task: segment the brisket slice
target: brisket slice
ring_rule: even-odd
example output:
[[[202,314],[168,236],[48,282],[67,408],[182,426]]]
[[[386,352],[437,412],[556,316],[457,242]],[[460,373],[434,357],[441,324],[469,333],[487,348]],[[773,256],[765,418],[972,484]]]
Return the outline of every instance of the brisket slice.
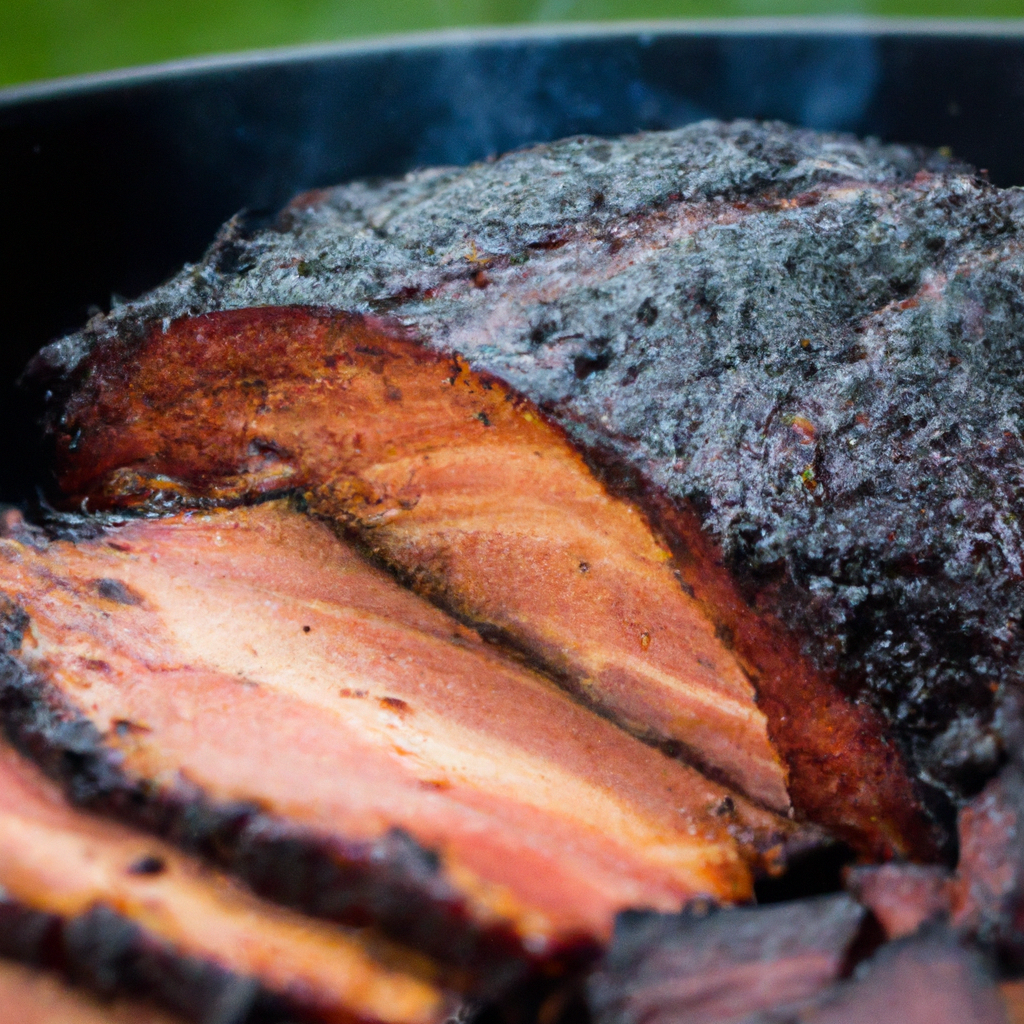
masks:
[[[1002,738],[993,710],[1017,684],[1024,643],[1021,638],[1021,338],[1024,303],[1021,193],[997,189],[933,154],[766,124],[705,122],[675,131],[613,140],[578,138],[531,148],[470,168],[420,171],[394,181],[350,184],[296,199],[275,228],[248,233],[234,220],[198,265],[43,351],[33,371],[54,392],[52,426],[65,445],[76,444],[61,415],[97,343],[143,339],[146,325],[223,309],[296,304],[396,316],[432,349],[461,353],[475,369],[491,372],[546,410],[617,486],[658,496],[669,540],[676,515],[701,529],[768,630],[773,652],[762,663],[747,630],[736,634],[754,668],[769,676],[788,662],[809,694],[821,672],[885,711],[923,778],[957,797],[974,792],[999,763]]]
[[[63,983],[55,976],[20,965],[0,961],[0,1003],[4,1020],[13,1024],[181,1024],[181,1018],[173,1017],[146,1004],[121,1000],[114,1003],[100,1001]]]
[[[628,736],[519,665],[499,657],[473,633],[397,584],[308,517],[273,502],[253,508],[130,521],[99,530],[92,540],[52,542],[9,519],[8,539],[0,541],[0,593],[7,597],[2,704],[8,731],[64,781],[78,800],[139,820],[240,873],[261,893],[321,916],[356,923],[368,920],[469,974],[462,982],[493,989],[507,983],[525,964],[587,953],[608,939],[615,913],[631,905],[671,911],[697,896],[726,902],[750,898],[753,871],[777,866],[800,829]]]
[[[61,484],[77,505],[147,509],[250,501],[285,490],[299,491],[309,509],[353,530],[368,548],[421,591],[491,637],[506,641],[600,713],[777,810],[788,810],[787,774],[768,734],[791,765],[796,808],[871,856],[932,856],[931,836],[897,753],[881,739],[882,722],[822,683],[811,697],[791,686],[791,671],[763,672],[727,640],[696,594],[709,572],[687,585],[635,506],[613,497],[598,483],[560,431],[497,380],[470,371],[457,359],[429,353],[380,320],[297,309],[264,308],[215,314],[153,326],[143,343],[101,346],[92,358],[88,377],[68,405],[60,450]],[[730,635],[750,639],[761,660],[771,648],[755,631],[737,627]],[[771,720],[755,706],[754,677]]]
[[[384,1022],[391,1024],[440,1024],[457,1004],[432,980],[438,971],[421,956],[393,947],[374,936],[306,919],[266,903],[160,841],[69,806],[58,788],[34,765],[2,743],[0,759],[0,954],[62,971],[74,981],[107,997],[118,993],[150,996],[190,1020],[238,1024],[289,1020],[297,1014],[306,1020]]]

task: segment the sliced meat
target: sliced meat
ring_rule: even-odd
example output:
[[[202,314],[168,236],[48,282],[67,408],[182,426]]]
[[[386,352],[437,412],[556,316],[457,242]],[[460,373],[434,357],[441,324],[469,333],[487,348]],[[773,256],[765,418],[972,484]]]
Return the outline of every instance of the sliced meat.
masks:
[[[314,1020],[378,1022],[390,1024],[439,1024],[454,1007],[454,1000],[431,980],[438,972],[423,957],[394,947],[376,937],[309,920],[266,903],[160,841],[69,806],[59,789],[26,759],[2,743],[0,747],[0,887],[6,903],[0,905],[0,949],[7,955],[64,968],[78,981],[108,994],[119,991],[156,995],[177,1012],[198,1021],[286,1020],[288,1006]]]
[[[755,1019],[785,1019],[839,979],[866,914],[849,896],[841,894],[763,907],[728,910],[708,915],[623,915],[619,921],[611,949],[589,985],[590,1004],[597,1024],[728,1024]]]
[[[128,365],[107,363],[81,393],[72,413],[73,451],[65,449],[63,487],[96,505],[161,504],[183,498],[246,501],[283,488],[299,489],[314,511],[355,529],[370,549],[427,594],[485,632],[505,638],[591,704],[639,736],[678,750],[767,806],[787,811],[786,772],[771,744],[749,680],[692,597],[681,588],[668,551],[657,542],[637,508],[609,496],[559,431],[497,381],[471,372],[458,360],[436,356],[376,322],[289,309],[209,316],[156,331]]]
[[[777,862],[796,826],[751,804],[594,716],[543,679],[500,657],[470,631],[402,588],[313,520],[274,502],[249,509],[134,521],[102,529],[93,540],[45,542],[24,528],[0,542],[0,590],[8,600],[3,700],[9,730],[66,781],[78,798],[146,822],[242,873],[259,891],[314,913],[346,921],[376,920],[392,933],[498,985],[523,961],[591,950],[609,937],[615,913],[631,905],[672,911],[696,896],[729,903],[751,897],[751,867]]]
[[[180,1020],[143,1003],[120,1001],[114,1003],[98,1001],[93,997],[66,985],[55,976],[20,965],[0,961],[0,1003],[4,1021],[14,1024],[176,1024],[180,1024]]]
[[[1006,1012],[990,966],[977,951],[962,947],[950,931],[936,929],[929,934],[883,945],[872,959],[860,965],[852,982],[836,987],[819,1006],[798,1015],[799,1024],[937,1024],[1007,1024]]]
[[[298,309],[255,309],[156,325],[141,343],[100,347],[68,408],[60,442],[63,487],[79,504],[157,508],[184,503],[249,501],[286,488],[300,491],[311,509],[355,530],[371,551],[476,628],[503,637],[593,706],[640,736],[676,750],[772,808],[788,808],[785,770],[771,742],[750,678],[756,676],[774,713],[770,730],[793,767],[803,809],[866,853],[929,856],[932,842],[896,751],[884,742],[879,717],[847,703],[834,688],[805,681],[800,658],[772,634],[750,630],[728,606],[717,624],[707,611],[726,604],[702,568],[710,560],[688,545],[690,581],[682,586],[671,558],[635,506],[608,495],[558,429],[496,379],[470,371],[457,357],[438,357],[378,320]]]
[[[890,857],[930,861],[945,852],[940,831],[924,811],[915,786],[908,777],[906,762],[877,710],[866,703],[846,700],[832,677],[817,670],[801,651],[801,646],[764,601],[748,602],[715,542],[701,529],[699,517],[678,507],[653,489],[637,484],[644,502],[674,553],[679,574],[757,688],[759,707],[769,720],[769,734],[787,764],[791,801],[808,819],[825,824],[832,833],[849,844],[865,859],[887,861]]]

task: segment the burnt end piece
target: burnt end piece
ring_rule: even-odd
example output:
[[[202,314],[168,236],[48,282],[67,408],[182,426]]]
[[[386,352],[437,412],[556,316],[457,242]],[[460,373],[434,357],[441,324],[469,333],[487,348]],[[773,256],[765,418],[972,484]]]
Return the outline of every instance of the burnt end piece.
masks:
[[[961,810],[959,818],[960,859],[956,873],[934,866],[895,864],[855,867],[847,873],[846,886],[864,906],[871,910],[890,940],[912,934],[930,922],[947,922],[962,935],[972,937],[995,953],[1005,967],[1017,973],[1024,966],[1024,773],[1015,762],[1007,767],[973,800]]]
[[[841,976],[865,918],[865,912],[848,896],[841,894],[763,907],[726,910],[703,915],[691,911],[678,915],[631,913],[620,916],[611,949],[589,984],[589,1002],[597,1024],[714,1024],[743,1020],[760,1013],[786,1013],[805,1004]]]
[[[436,856],[400,830],[392,830],[382,841],[342,850],[280,822],[253,805],[211,803],[200,791],[179,784],[173,791],[157,791],[127,776],[118,766],[118,754],[105,746],[98,730],[45,682],[35,679],[10,653],[0,653],[0,714],[8,739],[61,784],[73,802],[143,827],[239,876],[259,895],[299,911],[344,924],[363,925],[372,921],[389,935],[437,957],[454,971],[451,982],[486,994],[504,990],[527,971],[520,944],[500,926],[474,931],[459,897],[439,874]],[[17,615],[0,616],[7,624],[6,642],[10,651],[25,625]],[[567,962],[591,959],[594,949],[567,951]]]
[[[29,965],[56,970],[76,984],[107,998],[124,995],[146,997],[192,1021],[222,1024],[284,1024],[295,1019],[281,999],[262,989],[254,979],[241,977],[201,959],[178,955],[145,935],[140,928],[108,907],[98,905],[87,913],[68,919],[24,908],[13,902],[0,901],[0,955]]]
[[[961,946],[953,933],[946,929],[935,928],[918,937],[885,944],[870,960],[859,965],[852,981],[837,986],[814,1008],[797,1014],[793,1024],[878,1024],[892,1021],[901,1024],[1006,1024],[1006,1012],[989,964],[978,951]]]
[[[1024,773],[1018,765],[1012,763],[960,814],[960,834],[961,854],[958,885],[955,894],[953,920],[955,924],[978,935],[980,940],[995,947],[1008,964],[1017,969],[1024,968]]]
[[[849,870],[846,880],[847,887],[862,905],[870,909],[889,939],[901,938],[915,933],[928,922],[948,920],[957,884],[952,872],[939,866],[907,864],[887,864],[879,866],[859,866]]]

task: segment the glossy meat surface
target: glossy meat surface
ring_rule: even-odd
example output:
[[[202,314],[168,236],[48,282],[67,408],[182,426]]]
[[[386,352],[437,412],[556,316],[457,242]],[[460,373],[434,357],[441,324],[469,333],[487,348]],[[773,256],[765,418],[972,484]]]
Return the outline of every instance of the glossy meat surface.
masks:
[[[256,309],[208,316],[152,327],[145,342],[102,348],[69,408],[61,446],[62,485],[78,504],[158,508],[193,503],[237,503],[289,488],[300,492],[310,509],[354,530],[372,552],[460,617],[523,652],[586,702],[635,733],[679,753],[770,807],[788,809],[787,774],[768,732],[794,765],[801,809],[872,855],[930,855],[929,837],[896,752],[883,741],[881,722],[820,681],[812,694],[789,685],[803,665],[797,652],[775,672],[769,658],[772,641],[728,618],[724,628],[711,617],[724,602],[710,582],[699,536],[682,553],[679,570],[636,506],[608,494],[558,429],[498,381],[469,370],[459,359],[435,356],[383,321],[297,309]],[[767,722],[757,699],[776,712]],[[756,695],[751,677],[766,689]]]
[[[475,941],[499,957],[542,956],[607,939],[616,912],[631,905],[671,909],[698,895],[728,902],[750,897],[752,863],[776,856],[792,824],[758,809],[588,712],[542,679],[496,655],[473,634],[375,569],[322,525],[277,503],[227,512],[195,513],[110,527],[92,540],[33,543],[33,533],[0,541],[0,589],[7,597],[12,650],[8,703],[21,698],[24,742],[61,746],[60,728],[35,724],[47,703],[65,717],[88,721],[100,754],[117,765],[108,805],[121,785],[142,805],[163,800],[184,810],[197,804],[238,810],[218,855],[259,881],[260,866],[244,856],[247,845],[317,851],[342,879],[337,903],[316,911],[344,918],[368,914],[412,942],[440,944],[439,955],[472,960]],[[351,872],[367,876],[369,889],[344,889]]]

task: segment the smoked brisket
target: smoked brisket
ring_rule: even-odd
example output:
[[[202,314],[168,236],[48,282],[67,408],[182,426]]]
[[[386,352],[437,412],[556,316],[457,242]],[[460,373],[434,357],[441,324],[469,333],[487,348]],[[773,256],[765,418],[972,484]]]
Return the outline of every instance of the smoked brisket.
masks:
[[[11,512],[0,521],[0,715],[9,738],[60,782],[73,801],[161,835],[161,840],[73,809],[38,775],[57,818],[30,814],[16,784],[0,793],[0,924],[31,954],[114,927],[230,994],[236,985],[314,1016],[439,1024],[461,990],[490,997],[522,979],[570,973],[612,943],[588,990],[597,1024],[654,1021],[999,1023],[1023,1001],[1011,981],[999,996],[994,969],[1024,970],[1022,607],[1024,603],[1024,192],[998,188],[940,154],[761,123],[704,124],[616,140],[572,138],[462,169],[440,168],[302,194],[266,229],[231,220],[199,263],[40,352],[27,377],[46,390],[60,524],[44,531]],[[215,955],[216,930],[171,934],[138,892],[182,875],[208,894],[297,924],[305,943],[341,942],[369,987],[291,977],[290,956]],[[821,848],[809,820],[870,859],[895,861],[848,871],[848,894],[736,909],[796,851]],[[89,903],[78,860],[63,878],[46,878],[24,828],[66,843],[86,821],[119,865],[121,847],[144,850]],[[389,969],[411,1000],[406,1014],[367,997]],[[959,805],[959,865],[934,863]],[[36,771],[4,747],[0,773]]]
[[[669,542],[684,551],[695,532],[728,567],[731,581],[787,654],[757,659],[761,645],[738,634],[737,649],[763,675],[787,666],[804,680],[824,675],[885,712],[923,780],[958,798],[976,791],[1002,758],[1004,696],[1016,687],[1022,655],[1021,376],[1024,276],[1020,242],[1024,211],[1018,190],[997,188],[936,154],[767,124],[706,122],[674,131],[613,140],[578,138],[531,148],[464,169],[434,169],[383,182],[359,182],[301,196],[273,228],[247,232],[241,219],[230,222],[205,257],[153,292],[91,321],[83,331],[44,350],[32,372],[53,394],[51,427],[66,451],[75,451],[78,427],[66,414],[68,395],[87,382],[97,346],[124,346],[124,386],[130,387],[130,348],[156,326],[216,310],[299,305],[398,318],[422,344],[498,376],[553,417],[613,486],[643,497]]]
[[[97,368],[70,412],[81,436],[61,485],[91,507],[238,504],[285,490],[298,491],[310,511],[354,530],[369,549],[425,594],[490,636],[503,638],[604,714],[657,744],[682,748],[692,762],[783,814],[790,809],[786,770],[772,744],[754,689],[734,655],[723,647],[695,599],[682,590],[668,553],[633,506],[609,496],[559,430],[496,381],[411,343],[379,321],[266,308],[183,321],[132,352],[132,383],[122,390],[122,351],[111,351],[109,368]]]

